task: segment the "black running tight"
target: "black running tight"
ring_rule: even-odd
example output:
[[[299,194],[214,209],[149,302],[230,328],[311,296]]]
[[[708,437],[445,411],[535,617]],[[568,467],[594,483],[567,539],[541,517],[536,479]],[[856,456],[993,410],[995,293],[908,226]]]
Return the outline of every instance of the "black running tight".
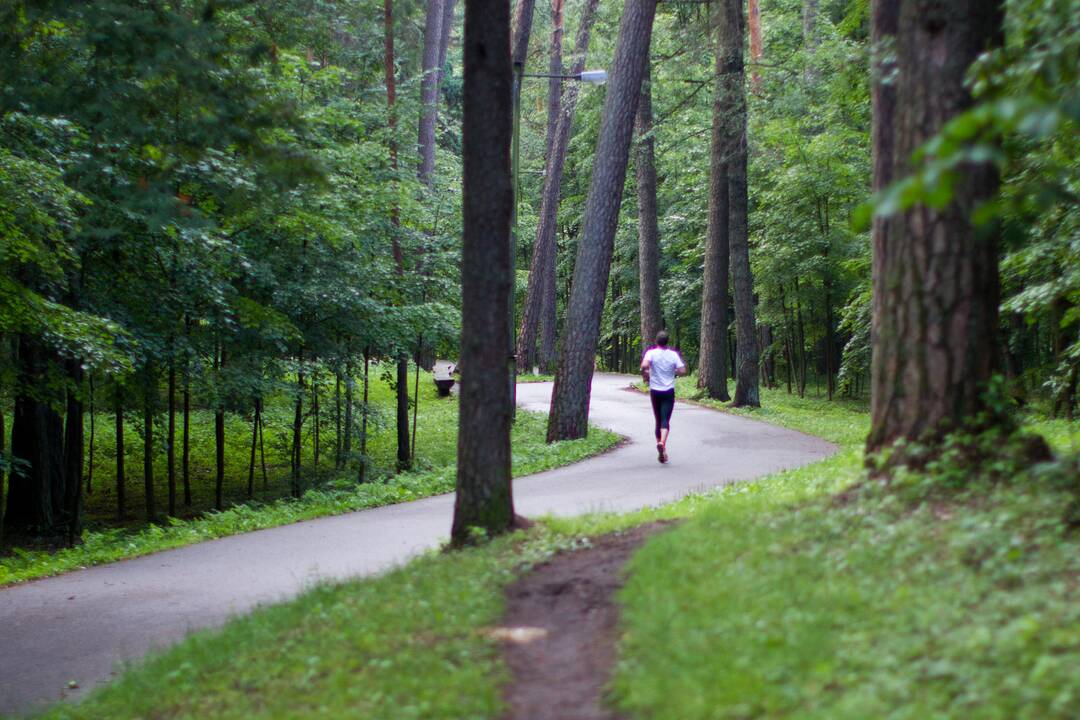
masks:
[[[670,429],[670,419],[674,407],[675,399],[675,389],[664,391],[650,390],[650,395],[655,421],[655,435],[658,441],[661,437],[661,429]]]

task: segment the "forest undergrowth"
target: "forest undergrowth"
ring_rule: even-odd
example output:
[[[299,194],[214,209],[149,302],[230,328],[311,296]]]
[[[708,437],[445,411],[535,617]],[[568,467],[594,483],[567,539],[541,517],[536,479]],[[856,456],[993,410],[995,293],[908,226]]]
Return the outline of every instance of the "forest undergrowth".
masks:
[[[504,586],[557,551],[589,547],[589,538],[661,519],[686,520],[680,526],[651,540],[631,564],[628,585],[622,593],[624,631],[610,697],[631,718],[849,717],[1066,717],[1080,690],[1071,669],[1080,657],[1080,611],[1069,599],[1080,571],[1080,536],[1062,523],[1061,463],[990,487],[977,483],[947,496],[928,492],[934,478],[914,475],[896,487],[841,493],[862,479],[862,440],[868,420],[859,406],[768,391],[764,410],[737,412],[824,437],[840,445],[839,453],[822,462],[639,512],[546,520],[527,530],[458,553],[432,553],[384,576],[315,589],[291,602],[234,621],[221,631],[204,631],[128,672],[78,706],[55,706],[45,718],[172,716],[263,717],[325,713],[372,718],[499,718],[500,687],[507,677],[487,628],[499,621]],[[1053,424],[1056,449],[1064,456],[1076,452],[1076,426]]]

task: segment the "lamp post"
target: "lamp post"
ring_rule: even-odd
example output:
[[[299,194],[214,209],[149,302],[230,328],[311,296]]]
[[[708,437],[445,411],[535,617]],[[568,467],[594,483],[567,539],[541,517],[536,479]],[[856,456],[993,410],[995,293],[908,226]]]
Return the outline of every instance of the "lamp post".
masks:
[[[555,78],[571,80],[597,85],[605,85],[608,73],[604,70],[589,70],[576,74],[540,74],[524,73],[524,64],[516,61],[513,65],[512,103],[513,108],[512,159],[513,203],[510,263],[511,279],[511,287],[509,307],[509,347],[508,358],[510,370],[510,393],[511,419],[516,418],[516,371],[517,367],[516,348],[515,298],[516,286],[516,253],[518,237],[518,206],[520,185],[519,178],[520,105],[521,85],[523,78]]]

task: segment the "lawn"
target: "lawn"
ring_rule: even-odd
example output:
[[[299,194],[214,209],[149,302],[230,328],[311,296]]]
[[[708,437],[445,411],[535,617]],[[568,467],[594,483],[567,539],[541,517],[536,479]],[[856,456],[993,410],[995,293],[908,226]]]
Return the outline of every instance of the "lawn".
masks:
[[[228,447],[227,462],[234,470],[227,478],[231,505],[221,512],[212,511],[212,438],[213,414],[195,413],[192,436],[193,448],[194,507],[185,518],[172,518],[158,525],[139,521],[121,526],[92,517],[80,546],[55,551],[14,548],[0,559],[0,585],[17,582],[253,530],[450,492],[454,489],[456,456],[458,397],[438,398],[433,385],[421,375],[421,404],[417,420],[416,471],[391,475],[396,452],[391,413],[393,396],[382,379],[373,383],[372,402],[374,411],[369,448],[372,482],[357,484],[355,465],[335,472],[331,457],[316,474],[309,440],[305,461],[307,491],[299,501],[288,497],[288,464],[273,454],[271,486],[253,502],[246,502],[247,447]],[[565,465],[609,449],[620,440],[616,434],[594,427],[585,439],[546,444],[546,415],[519,411],[512,433],[513,475],[522,476]],[[136,482],[129,482],[130,507],[142,503],[141,443],[134,443],[140,452],[128,455],[128,467],[141,472]],[[93,497],[107,508],[114,500],[110,483],[104,481]],[[251,440],[237,431],[229,433],[239,446]],[[242,416],[231,416],[228,424],[244,428]],[[163,497],[164,475],[156,474],[159,497]],[[333,453],[333,435],[325,443],[324,453]],[[266,431],[268,441],[276,426],[270,419]],[[284,407],[267,412],[282,414]]]

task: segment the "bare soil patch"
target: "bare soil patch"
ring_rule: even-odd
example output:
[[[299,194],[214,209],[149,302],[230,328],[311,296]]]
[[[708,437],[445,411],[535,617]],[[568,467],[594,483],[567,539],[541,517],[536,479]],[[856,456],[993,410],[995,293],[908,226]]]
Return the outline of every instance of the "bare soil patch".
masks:
[[[654,523],[594,539],[591,547],[559,555],[535,569],[507,589],[507,609],[500,626],[491,633],[503,642],[503,655],[513,677],[503,693],[508,709],[503,720],[619,720],[620,716],[605,705],[603,696],[615,657],[618,613],[614,595],[624,582],[622,568],[636,549],[650,536],[671,523]]]

